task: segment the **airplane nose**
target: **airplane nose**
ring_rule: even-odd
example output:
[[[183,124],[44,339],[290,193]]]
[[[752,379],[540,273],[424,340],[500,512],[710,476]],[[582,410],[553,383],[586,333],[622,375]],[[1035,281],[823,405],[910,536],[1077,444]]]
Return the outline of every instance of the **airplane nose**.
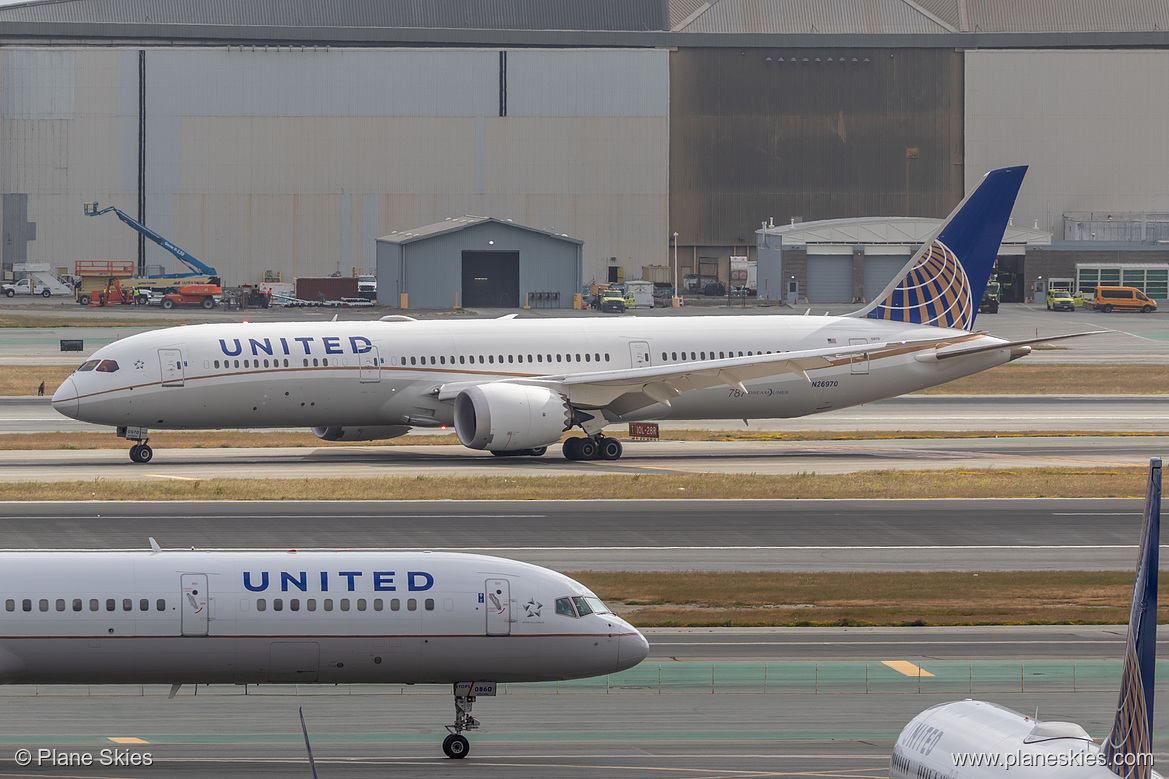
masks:
[[[78,418],[78,410],[79,404],[77,388],[72,378],[67,378],[57,389],[52,398],[52,405],[58,412],[64,415],[75,419]]]
[[[636,666],[646,658],[649,652],[649,645],[647,639],[639,632],[634,629],[632,633],[620,635],[618,643],[618,654],[617,671],[625,670]]]

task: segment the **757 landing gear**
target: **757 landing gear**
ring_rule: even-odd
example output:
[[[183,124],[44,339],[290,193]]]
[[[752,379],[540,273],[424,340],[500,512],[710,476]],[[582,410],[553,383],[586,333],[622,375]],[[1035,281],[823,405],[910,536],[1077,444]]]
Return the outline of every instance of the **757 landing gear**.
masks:
[[[594,437],[574,437],[566,439],[563,445],[563,452],[566,459],[571,460],[617,460],[622,456],[623,446],[619,440],[598,435]]]
[[[129,450],[130,459],[134,462],[143,464],[147,463],[152,459],[153,451],[148,445],[148,432],[145,428],[133,427],[119,427],[117,430],[118,436],[136,442]]]
[[[469,741],[461,732],[476,729],[481,725],[471,714],[473,704],[477,695],[495,696],[496,683],[473,683],[463,682],[454,684],[456,717],[454,725],[445,726],[449,733],[443,742],[443,751],[449,758],[460,759],[466,756],[469,751]]]

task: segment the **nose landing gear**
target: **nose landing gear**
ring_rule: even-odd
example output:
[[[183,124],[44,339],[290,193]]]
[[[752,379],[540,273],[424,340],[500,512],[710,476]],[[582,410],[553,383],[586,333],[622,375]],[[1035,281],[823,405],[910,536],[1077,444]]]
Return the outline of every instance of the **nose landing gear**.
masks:
[[[136,442],[129,450],[130,461],[142,464],[148,463],[152,459],[153,451],[148,445],[148,432],[146,428],[136,427],[117,427],[117,436]]]
[[[463,731],[476,729],[481,725],[471,714],[473,704],[477,695],[495,696],[496,683],[477,683],[461,682],[454,685],[456,717],[454,725],[445,726],[449,733],[443,742],[443,751],[450,759],[462,759],[469,751],[469,740],[462,735]]]

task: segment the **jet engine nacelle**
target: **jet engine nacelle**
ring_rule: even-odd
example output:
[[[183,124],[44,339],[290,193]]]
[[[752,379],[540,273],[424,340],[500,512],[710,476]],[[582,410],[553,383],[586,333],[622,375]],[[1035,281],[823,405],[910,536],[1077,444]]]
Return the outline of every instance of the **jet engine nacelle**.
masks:
[[[476,385],[462,391],[455,397],[454,424],[460,442],[469,448],[496,451],[508,451],[539,447],[554,443],[571,425],[572,414],[568,403],[558,394],[545,388],[505,383]]]
[[[326,441],[367,441],[388,439],[404,435],[410,430],[410,426],[400,425],[387,425],[383,426],[315,427],[311,428],[312,433],[319,438]]]

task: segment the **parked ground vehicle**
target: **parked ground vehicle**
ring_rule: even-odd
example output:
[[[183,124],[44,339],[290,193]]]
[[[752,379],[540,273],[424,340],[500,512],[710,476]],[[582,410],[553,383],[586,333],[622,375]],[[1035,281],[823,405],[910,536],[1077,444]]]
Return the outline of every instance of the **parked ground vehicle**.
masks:
[[[624,313],[626,307],[624,295],[621,290],[611,289],[609,290],[603,290],[600,295],[599,309],[603,312]]]
[[[655,304],[654,295],[654,283],[647,281],[636,280],[625,282],[625,292],[624,299],[626,308],[643,307],[653,308]]]
[[[1075,300],[1069,291],[1065,289],[1049,289],[1046,295],[1046,306],[1048,310],[1059,311],[1075,311]]]
[[[1000,286],[998,282],[992,280],[987,283],[979,308],[979,313],[984,313],[997,314],[999,309],[1000,296]]]
[[[12,267],[15,272],[28,274],[25,278],[20,279],[11,284],[3,284],[1,288],[6,296],[10,298],[19,295],[40,295],[47,298],[53,295],[67,296],[72,294],[72,287],[70,283],[53,272],[49,265],[44,263],[17,263]]]
[[[674,289],[672,284],[667,282],[654,282],[654,289],[653,291],[655,306],[668,307],[672,305],[672,299],[674,296]]]
[[[205,309],[212,309],[216,304],[215,297],[223,294],[221,289],[218,285],[202,284],[196,284],[170,288],[168,288],[161,301],[161,307],[168,310],[177,305],[200,305]]]
[[[1151,313],[1157,309],[1157,303],[1135,287],[1117,286],[1096,286],[1093,308],[1098,311],[1109,313],[1115,310],[1120,311],[1139,311],[1143,313]]]

